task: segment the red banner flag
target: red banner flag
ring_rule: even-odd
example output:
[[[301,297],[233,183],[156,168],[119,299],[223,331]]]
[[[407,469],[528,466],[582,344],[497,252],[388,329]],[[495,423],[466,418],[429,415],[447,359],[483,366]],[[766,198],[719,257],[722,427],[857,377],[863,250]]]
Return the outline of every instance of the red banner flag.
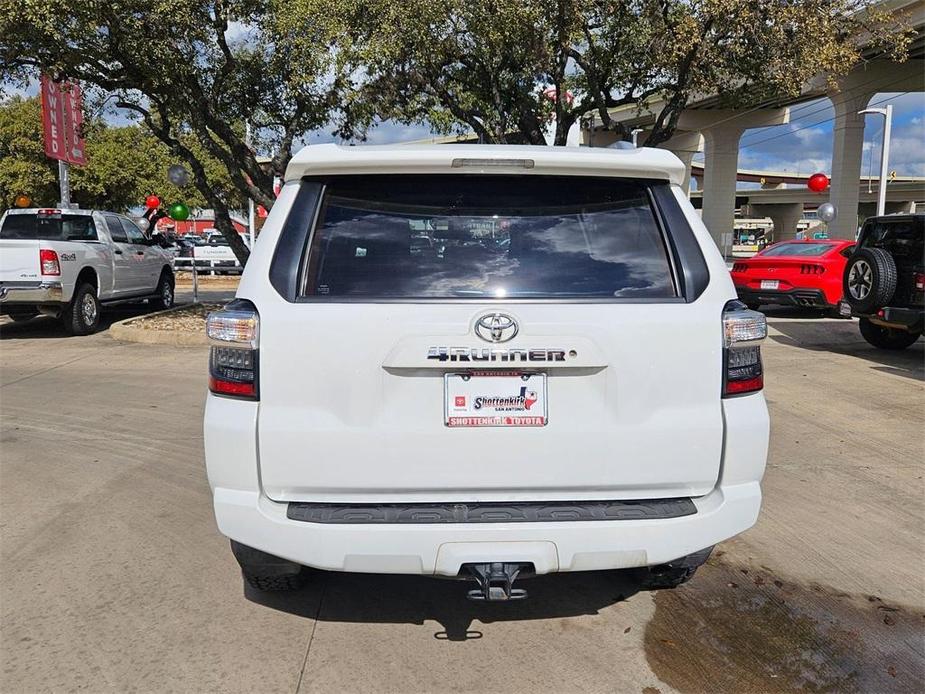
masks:
[[[82,135],[82,94],[79,85],[74,82],[62,84],[62,92],[65,96],[66,110],[66,136],[68,160],[71,164],[80,165],[85,165],[86,161],[84,141]]]
[[[42,74],[40,81],[45,154],[49,157],[78,165],[86,164],[84,141],[81,135],[82,121],[82,99],[79,85],[72,82],[57,82]]]
[[[49,158],[67,161],[64,120],[64,105],[58,84],[45,75],[41,75],[40,81],[41,89],[41,98],[45,153]]]

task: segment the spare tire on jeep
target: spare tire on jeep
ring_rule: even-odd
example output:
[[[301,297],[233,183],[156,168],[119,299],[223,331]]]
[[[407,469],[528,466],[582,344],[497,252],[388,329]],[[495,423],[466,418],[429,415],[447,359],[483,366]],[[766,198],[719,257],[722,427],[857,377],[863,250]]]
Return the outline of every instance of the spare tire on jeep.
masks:
[[[860,248],[849,260],[846,266],[843,278],[843,295],[854,310],[861,313],[870,313],[888,304],[895,294],[897,283],[897,268],[891,255],[882,248]]]

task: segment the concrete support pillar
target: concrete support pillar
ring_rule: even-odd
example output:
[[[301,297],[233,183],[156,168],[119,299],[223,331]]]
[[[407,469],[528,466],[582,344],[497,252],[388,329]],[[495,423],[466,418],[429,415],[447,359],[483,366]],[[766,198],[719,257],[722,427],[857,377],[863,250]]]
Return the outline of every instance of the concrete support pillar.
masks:
[[[735,198],[739,141],[745,128],[727,125],[708,129],[704,133],[705,152],[704,159],[705,163],[703,187],[703,221],[718,247],[722,248],[722,234],[733,233],[735,213]]]
[[[862,158],[864,131],[864,116],[857,113],[866,107],[874,93],[865,91],[859,93],[857,89],[844,89],[843,91],[829,95],[835,109],[835,118],[833,130],[833,152],[829,201],[837,207],[837,217],[829,226],[829,233],[832,238],[855,239],[858,221],[859,185]]]
[[[797,232],[797,225],[803,214],[803,203],[795,203],[755,204],[750,204],[750,209],[755,216],[764,217],[770,217],[773,223],[773,238],[775,242],[795,239]]]
[[[700,130],[704,139],[704,167],[702,219],[718,247],[723,248],[722,235],[734,232],[735,200],[739,140],[745,129],[789,123],[789,108],[738,111],[721,109],[697,111],[686,111],[679,117],[678,126],[686,130]]]

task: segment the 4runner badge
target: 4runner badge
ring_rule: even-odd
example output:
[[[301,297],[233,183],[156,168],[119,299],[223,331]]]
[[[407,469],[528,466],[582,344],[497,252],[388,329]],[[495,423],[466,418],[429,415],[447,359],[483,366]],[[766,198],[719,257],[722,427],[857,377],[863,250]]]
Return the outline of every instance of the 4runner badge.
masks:
[[[458,362],[564,362],[568,356],[573,358],[577,354],[574,349],[568,352],[564,349],[552,348],[530,348],[526,349],[451,347],[442,346],[433,346],[428,349],[427,360]]]

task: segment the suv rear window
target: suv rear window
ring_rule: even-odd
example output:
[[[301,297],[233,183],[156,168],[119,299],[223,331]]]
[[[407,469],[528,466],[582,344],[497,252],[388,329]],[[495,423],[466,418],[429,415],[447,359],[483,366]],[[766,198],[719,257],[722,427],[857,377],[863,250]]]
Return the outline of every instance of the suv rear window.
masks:
[[[92,215],[49,214],[45,215],[31,214],[8,214],[0,228],[0,238],[9,239],[22,239],[60,241],[78,241],[97,240],[97,234]]]
[[[677,294],[667,248],[644,181],[612,178],[490,175],[380,175],[329,179],[311,241],[301,294],[311,297],[463,298],[674,298]]]

